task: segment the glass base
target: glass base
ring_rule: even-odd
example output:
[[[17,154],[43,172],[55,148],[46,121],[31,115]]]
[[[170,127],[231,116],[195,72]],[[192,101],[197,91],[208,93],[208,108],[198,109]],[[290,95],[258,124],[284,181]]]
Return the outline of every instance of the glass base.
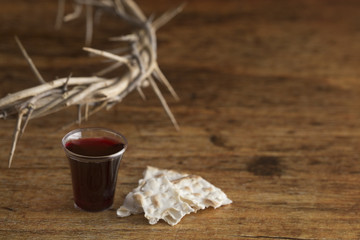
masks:
[[[91,210],[83,209],[80,207],[74,202],[74,208],[82,211],[89,212],[100,212],[105,211],[111,208],[112,208],[113,204],[108,207],[104,209],[98,210]]]

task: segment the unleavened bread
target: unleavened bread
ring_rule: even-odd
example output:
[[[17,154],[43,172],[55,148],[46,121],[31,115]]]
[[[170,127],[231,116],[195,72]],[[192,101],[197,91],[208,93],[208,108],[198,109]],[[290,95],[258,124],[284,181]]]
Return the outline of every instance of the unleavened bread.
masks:
[[[155,224],[161,219],[173,226],[177,224],[185,215],[210,206],[215,208],[232,203],[232,202],[221,189],[216,187],[199,176],[181,173],[171,170],[166,170],[148,166],[143,174],[144,178],[139,180],[139,186],[127,195],[122,206],[117,211],[118,217],[123,217],[144,212],[145,217],[148,219],[150,224]]]

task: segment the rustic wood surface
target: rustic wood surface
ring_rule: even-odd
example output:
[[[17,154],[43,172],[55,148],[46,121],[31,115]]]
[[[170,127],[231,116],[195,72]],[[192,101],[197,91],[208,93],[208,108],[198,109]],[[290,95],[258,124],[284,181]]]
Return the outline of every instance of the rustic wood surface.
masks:
[[[360,1],[287,1],[189,0],[185,10],[158,32],[159,63],[182,99],[177,103],[166,93],[169,104],[180,124],[182,130],[176,133],[151,88],[145,90],[148,100],[144,103],[135,91],[113,109],[97,114],[81,126],[108,127],[121,132],[128,138],[129,146],[121,165],[113,209],[99,213],[86,213],[73,208],[70,172],[60,142],[63,135],[75,126],[64,130],[60,128],[76,118],[76,109],[69,109],[31,122],[19,143],[11,169],[6,168],[15,121],[10,119],[0,121],[0,239],[74,239],[78,238],[97,239],[360,239],[360,104]],[[39,0],[35,2],[23,0],[2,0],[0,10],[0,96],[36,85],[36,80],[17,47],[13,37],[18,35],[46,80],[67,76],[71,71],[74,76],[89,75],[107,65],[100,58],[90,58],[81,49],[84,42],[84,19],[65,24],[58,32],[54,30],[57,1]],[[121,204],[126,194],[137,185],[138,180],[147,165],[184,171],[200,175],[225,191],[234,203],[216,210],[209,209],[185,216],[178,225],[171,227],[163,222],[150,226],[142,215],[117,219],[115,211]],[[120,19],[105,15],[100,24],[95,27],[93,48],[110,49],[116,45],[107,41],[108,37],[128,33],[129,29]],[[178,5],[182,1],[137,1],[147,14],[159,13]]]

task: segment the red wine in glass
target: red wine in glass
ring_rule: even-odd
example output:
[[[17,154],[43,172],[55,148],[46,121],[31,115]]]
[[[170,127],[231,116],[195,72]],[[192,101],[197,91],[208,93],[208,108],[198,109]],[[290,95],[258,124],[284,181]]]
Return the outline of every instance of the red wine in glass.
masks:
[[[113,204],[119,165],[127,144],[119,139],[106,136],[102,136],[100,137],[83,137],[76,139],[67,140],[64,145],[65,145],[67,155],[71,171],[75,206],[87,211],[101,211],[110,208]]]

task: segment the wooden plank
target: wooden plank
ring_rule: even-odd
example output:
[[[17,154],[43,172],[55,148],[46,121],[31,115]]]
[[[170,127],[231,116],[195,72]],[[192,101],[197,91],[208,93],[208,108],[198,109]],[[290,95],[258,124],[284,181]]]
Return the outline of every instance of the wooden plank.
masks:
[[[108,127],[121,132],[128,138],[129,147],[121,164],[114,206],[110,210],[99,213],[86,213],[73,208],[70,171],[60,143],[62,136],[71,129],[58,130],[76,118],[76,108],[31,121],[17,148],[12,168],[7,169],[7,161],[15,120],[0,121],[0,239],[62,239],[66,238],[105,239],[360,239],[360,168],[359,164],[360,128],[360,110],[359,52],[358,1],[256,1],[218,0],[200,1],[190,0],[182,13],[158,31],[159,64],[182,100],[176,103],[166,92],[169,105],[180,125],[182,131],[176,132],[151,89],[143,90],[148,99],[145,103],[136,93],[131,94],[113,109],[98,113],[81,126]],[[56,1],[38,1],[41,7],[24,0],[3,0],[0,10],[0,37],[0,96],[37,84],[13,39],[13,35],[18,35],[45,80],[66,76],[72,71],[74,76],[89,75],[106,65],[98,58],[89,58],[81,49],[84,42],[85,26],[83,20],[65,24],[60,31],[54,31]],[[142,215],[117,219],[115,211],[121,204],[126,194],[134,188],[146,165],[185,171],[200,175],[225,191],[234,203],[216,210],[209,209],[188,215],[173,228],[162,222],[151,227]],[[127,33],[128,28],[116,18],[104,15],[101,24],[94,27],[94,47],[101,49],[109,49],[108,37]],[[182,1],[148,0],[137,1],[147,14],[154,12],[159,13],[177,5]]]

